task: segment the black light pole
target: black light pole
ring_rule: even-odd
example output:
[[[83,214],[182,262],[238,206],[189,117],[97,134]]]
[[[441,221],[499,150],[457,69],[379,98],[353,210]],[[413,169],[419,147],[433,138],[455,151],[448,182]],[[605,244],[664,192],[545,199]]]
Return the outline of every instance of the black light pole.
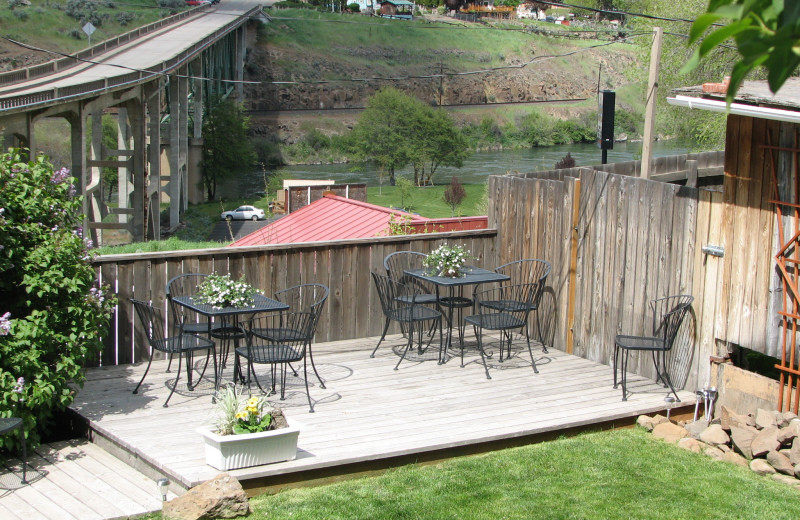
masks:
[[[601,164],[607,164],[607,150],[613,149],[614,137],[615,94],[615,91],[601,90],[600,107],[601,120],[600,141],[600,145],[602,152]]]

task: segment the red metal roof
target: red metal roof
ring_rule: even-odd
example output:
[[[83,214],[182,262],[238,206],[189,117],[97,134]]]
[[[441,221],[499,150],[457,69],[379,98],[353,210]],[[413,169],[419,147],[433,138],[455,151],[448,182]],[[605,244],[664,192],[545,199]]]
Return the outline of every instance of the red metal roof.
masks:
[[[407,213],[326,193],[324,197],[234,242],[230,246],[238,246],[321,241],[370,237],[387,235],[391,215],[405,215]]]

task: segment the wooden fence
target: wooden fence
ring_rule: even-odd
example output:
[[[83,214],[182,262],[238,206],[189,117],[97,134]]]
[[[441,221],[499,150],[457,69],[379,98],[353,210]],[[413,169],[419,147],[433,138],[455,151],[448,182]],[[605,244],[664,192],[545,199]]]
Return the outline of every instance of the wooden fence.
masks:
[[[101,282],[109,284],[120,301],[112,320],[112,329],[98,363],[105,365],[122,364],[146,360],[149,349],[130,302],[131,297],[150,301],[166,310],[165,287],[168,280],[177,275],[189,272],[231,274],[235,279],[244,274],[247,281],[269,296],[276,291],[302,283],[323,283],[329,287],[330,293],[317,329],[316,341],[320,342],[379,335],[383,325],[383,316],[370,275],[371,271],[384,272],[383,258],[392,252],[402,250],[427,252],[448,241],[463,244],[472,252],[474,265],[492,267],[496,265],[495,230],[474,230],[457,232],[310,243],[275,245],[137,254],[101,256],[93,261]]]
[[[701,244],[707,244],[719,227],[709,223],[721,220],[721,193],[596,171],[586,168],[519,176],[491,177],[489,226],[498,229],[498,263],[521,258],[543,258],[554,264],[541,310],[543,335],[557,348],[610,365],[615,334],[643,334],[650,328],[649,300],[671,294],[686,293],[695,295],[693,312],[682,331],[674,353],[674,373],[677,384],[693,387],[707,378],[708,356],[714,352],[713,327],[721,267],[716,258],[703,255]],[[655,377],[651,357],[632,355],[630,370],[651,377]]]

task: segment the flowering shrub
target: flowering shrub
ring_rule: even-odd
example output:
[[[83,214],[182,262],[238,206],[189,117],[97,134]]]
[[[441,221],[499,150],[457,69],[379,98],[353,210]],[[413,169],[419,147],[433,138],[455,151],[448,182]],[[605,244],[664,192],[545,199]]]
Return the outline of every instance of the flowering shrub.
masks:
[[[449,246],[445,243],[427,255],[423,263],[424,266],[430,269],[435,276],[458,277],[462,276],[462,270],[467,260],[472,257],[463,246]]]
[[[99,288],[90,261],[91,241],[84,239],[80,226],[82,201],[76,196],[75,181],[66,169],[55,170],[43,155],[26,163],[17,149],[0,155],[0,314],[0,417],[18,416],[22,418],[31,443],[35,445],[56,411],[65,409],[72,401],[77,387],[83,384],[84,376],[82,368],[86,361],[94,359],[102,346],[101,338],[107,328],[114,299],[106,296],[104,288]],[[15,436],[0,437],[0,447],[10,447],[17,441]]]
[[[261,396],[252,396],[246,399],[234,385],[228,385],[224,391],[220,391],[216,396],[217,400],[216,434],[221,435],[246,434],[266,431],[274,428],[271,411],[272,411],[265,397]]]
[[[208,276],[198,288],[196,299],[202,303],[208,304],[216,308],[233,307],[242,307],[251,304],[256,293],[256,289],[245,282],[242,276],[239,281],[232,280],[229,275],[220,276],[220,275],[213,274]]]

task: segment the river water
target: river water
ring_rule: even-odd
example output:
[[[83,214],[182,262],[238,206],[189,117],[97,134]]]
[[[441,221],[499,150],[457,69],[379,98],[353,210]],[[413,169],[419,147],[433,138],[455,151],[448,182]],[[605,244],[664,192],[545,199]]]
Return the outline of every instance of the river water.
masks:
[[[508,173],[524,173],[550,169],[569,152],[579,166],[600,165],[602,152],[596,144],[572,144],[516,150],[499,150],[475,153],[465,160],[463,168],[440,167],[433,178],[435,184],[448,184],[452,176],[457,176],[462,183],[473,184],[485,182],[489,175],[500,175]],[[370,186],[379,186],[377,170],[369,165],[361,171],[354,171],[355,164],[327,164],[323,165],[294,165],[282,167],[294,179],[332,179],[337,183],[366,183]],[[257,171],[220,186],[220,194],[226,198],[251,197],[264,190],[264,173]],[[608,163],[637,160],[641,157],[642,143],[615,143],[614,149],[608,151]],[[690,147],[688,143],[677,140],[665,140],[654,143],[653,156],[679,155],[687,153]],[[396,174],[410,176],[414,173],[410,167],[396,170]]]

